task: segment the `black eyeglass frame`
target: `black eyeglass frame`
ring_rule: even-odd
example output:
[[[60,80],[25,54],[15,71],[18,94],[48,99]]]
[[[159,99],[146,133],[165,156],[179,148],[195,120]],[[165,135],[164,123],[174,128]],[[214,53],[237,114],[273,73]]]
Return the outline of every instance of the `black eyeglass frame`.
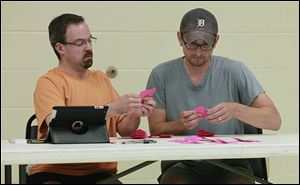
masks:
[[[209,33],[211,34],[215,37],[214,38],[212,45],[206,44],[208,43],[204,44],[191,44],[197,47],[193,48],[189,47],[188,48],[187,43],[184,39],[183,34],[187,32],[182,33],[184,32],[179,32],[181,33],[181,37],[183,41],[186,48],[190,50],[196,50],[199,46],[201,50],[204,51],[209,51],[213,49],[215,45],[217,36],[216,34]],[[202,47],[204,46],[207,45],[212,46],[208,49]]]
[[[88,39],[80,39],[76,40],[73,42],[60,42],[65,45],[69,44],[72,45],[79,47],[82,47],[83,45],[87,45],[87,43],[92,44],[92,41],[95,41],[96,43],[97,38],[91,35]]]

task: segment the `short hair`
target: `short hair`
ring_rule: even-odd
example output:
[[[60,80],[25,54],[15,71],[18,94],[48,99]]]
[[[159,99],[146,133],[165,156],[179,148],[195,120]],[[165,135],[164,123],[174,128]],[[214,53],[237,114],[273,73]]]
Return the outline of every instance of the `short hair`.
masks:
[[[59,42],[61,43],[65,43],[66,41],[65,35],[67,28],[70,24],[77,24],[83,22],[84,22],[84,18],[81,16],[73,14],[68,14],[63,14],[59,16],[58,16],[51,21],[48,27],[49,37],[50,42],[53,49],[59,60],[61,58],[59,53],[57,52],[55,48],[55,44]]]

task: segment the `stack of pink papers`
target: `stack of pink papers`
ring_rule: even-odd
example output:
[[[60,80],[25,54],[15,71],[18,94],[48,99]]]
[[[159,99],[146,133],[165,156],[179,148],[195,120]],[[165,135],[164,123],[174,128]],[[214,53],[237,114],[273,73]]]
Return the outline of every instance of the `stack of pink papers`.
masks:
[[[200,144],[207,143],[224,144],[229,144],[241,142],[260,142],[257,140],[251,139],[247,139],[233,138],[223,138],[221,139],[213,137],[208,138],[208,137],[190,136],[189,136],[182,139],[173,140],[169,140],[170,142],[174,142],[182,144]]]

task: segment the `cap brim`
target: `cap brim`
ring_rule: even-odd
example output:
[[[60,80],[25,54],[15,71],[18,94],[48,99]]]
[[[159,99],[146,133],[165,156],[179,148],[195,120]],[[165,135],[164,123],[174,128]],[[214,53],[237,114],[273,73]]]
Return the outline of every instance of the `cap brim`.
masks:
[[[183,37],[186,43],[190,43],[194,41],[199,39],[203,40],[208,44],[213,44],[214,39],[214,35],[213,35],[209,33],[197,30],[196,31],[188,32],[183,34]]]

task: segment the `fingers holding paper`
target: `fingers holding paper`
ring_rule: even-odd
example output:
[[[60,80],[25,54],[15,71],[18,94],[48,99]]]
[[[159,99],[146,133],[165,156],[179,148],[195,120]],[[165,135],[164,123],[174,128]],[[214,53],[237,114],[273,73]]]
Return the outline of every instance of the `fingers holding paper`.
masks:
[[[190,111],[184,111],[180,114],[180,118],[179,119],[182,124],[188,129],[192,129],[198,125],[201,119],[201,116],[194,110]]]
[[[142,117],[149,116],[152,112],[155,107],[156,103],[152,97],[145,97],[143,101],[139,104],[139,106],[134,107],[130,112],[129,114],[132,116],[133,115],[138,117]]]
[[[216,124],[220,124],[224,123],[233,118],[233,114],[234,110],[235,107],[233,103],[221,103],[210,109],[209,108],[207,112],[207,116],[206,118],[209,123]]]
[[[109,104],[110,108],[109,110],[109,114],[110,116],[118,114],[126,114],[130,116],[131,117],[140,117],[149,116],[152,112],[156,104],[156,103],[152,97],[156,89],[157,88],[152,88],[147,90],[141,91],[139,95],[135,94],[127,94],[122,96],[116,101]]]
[[[143,116],[149,116],[152,112],[154,109],[156,105],[156,104],[155,100],[151,97],[145,97],[142,103],[142,109],[144,109]]]

